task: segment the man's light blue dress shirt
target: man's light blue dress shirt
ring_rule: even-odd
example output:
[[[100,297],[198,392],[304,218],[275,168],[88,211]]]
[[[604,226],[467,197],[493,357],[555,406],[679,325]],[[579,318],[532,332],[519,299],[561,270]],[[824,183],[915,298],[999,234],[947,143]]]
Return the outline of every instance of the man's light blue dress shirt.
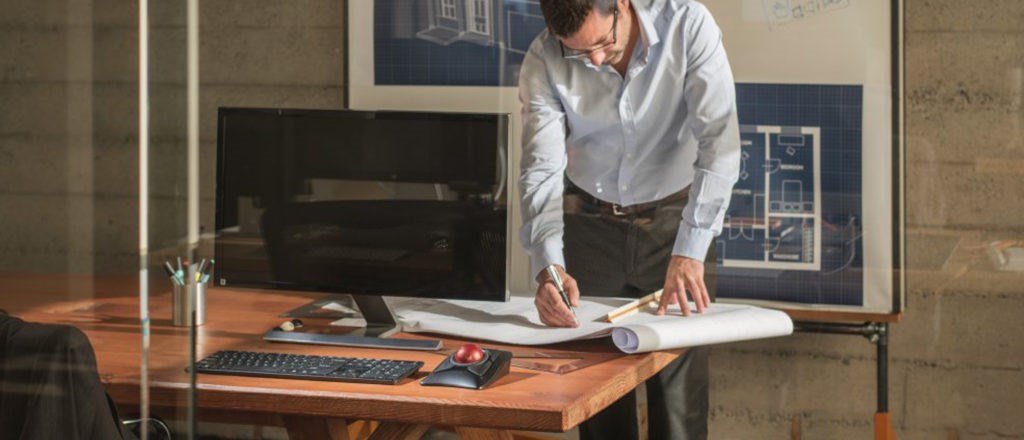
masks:
[[[735,86],[718,27],[706,7],[693,0],[633,0],[632,5],[642,30],[623,78],[610,66],[595,67],[588,61],[563,59],[556,37],[545,30],[532,43],[522,65],[519,81],[519,98],[522,104],[523,146],[520,182],[523,222],[519,237],[531,256],[532,276],[551,264],[565,265],[562,249],[564,173],[579,187],[599,199],[624,206],[660,200],[690,185],[689,200],[683,211],[672,254],[703,260],[713,238],[721,231],[724,214],[739,170],[740,144],[735,102]]]

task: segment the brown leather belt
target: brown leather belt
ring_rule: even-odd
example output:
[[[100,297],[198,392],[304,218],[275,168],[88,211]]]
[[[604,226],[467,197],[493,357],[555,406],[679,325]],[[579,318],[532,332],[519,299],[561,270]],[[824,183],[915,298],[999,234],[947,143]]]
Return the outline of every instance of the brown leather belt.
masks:
[[[658,200],[637,204],[627,206],[623,206],[596,198],[567,179],[566,178],[565,191],[568,194],[575,194],[584,202],[588,204],[599,208],[603,213],[618,216],[627,216],[643,214],[662,206],[686,199],[688,195],[689,186],[677,192]]]

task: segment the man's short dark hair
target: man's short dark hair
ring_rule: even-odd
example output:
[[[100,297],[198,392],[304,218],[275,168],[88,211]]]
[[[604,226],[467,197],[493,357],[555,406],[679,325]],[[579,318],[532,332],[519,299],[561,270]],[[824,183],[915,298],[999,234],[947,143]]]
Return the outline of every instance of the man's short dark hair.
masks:
[[[590,12],[596,8],[601,11],[610,13],[615,9],[617,0],[540,0],[540,5],[547,25],[550,31],[559,37],[570,37],[579,31]]]

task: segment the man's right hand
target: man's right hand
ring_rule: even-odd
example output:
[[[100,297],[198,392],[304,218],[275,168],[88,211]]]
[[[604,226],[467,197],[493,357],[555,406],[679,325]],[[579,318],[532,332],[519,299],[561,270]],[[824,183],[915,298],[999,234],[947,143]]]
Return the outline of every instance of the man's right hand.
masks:
[[[535,297],[535,304],[542,322],[546,325],[554,327],[578,327],[579,324],[573,313],[564,303],[554,283],[550,278],[545,269],[537,275],[536,279],[539,284]],[[561,275],[564,288],[571,304],[576,308],[579,303],[579,292],[576,280],[564,271],[563,267],[556,265],[557,272]]]

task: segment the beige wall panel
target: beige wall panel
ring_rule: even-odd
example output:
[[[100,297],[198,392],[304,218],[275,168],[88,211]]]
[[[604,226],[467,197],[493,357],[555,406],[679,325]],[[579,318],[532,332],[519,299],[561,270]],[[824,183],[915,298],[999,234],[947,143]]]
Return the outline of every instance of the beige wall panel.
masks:
[[[0,47],[4,47],[4,54],[0,59],[0,67],[5,83],[26,81],[37,82],[63,81],[69,79],[69,74],[81,80],[81,72],[68,72],[68,59],[66,54],[69,46],[67,29],[62,27],[54,27],[16,28],[0,27]]]
[[[737,440],[785,439],[790,438],[792,414],[780,412],[770,413],[763,413],[755,412],[743,406],[732,403],[725,405],[717,405],[712,397],[709,421],[709,438],[716,439],[716,438]]]
[[[994,229],[1019,228],[1024,217],[1024,204],[1018,196],[1020,188],[1024,185],[1024,172],[1018,173],[995,172],[979,173],[974,165],[949,164],[939,163],[907,164],[906,196],[908,205],[907,226],[941,226],[977,229]]]
[[[990,109],[955,111],[942,109],[939,105],[929,106],[930,110],[910,113],[907,118],[906,154],[908,163],[917,164],[935,164],[943,162],[973,163],[980,159],[998,160],[1007,159],[1020,160],[1024,155],[1024,110],[994,110]]]
[[[1012,438],[1024,431],[1024,418],[1020,417],[1021,411],[1020,400],[1024,393],[1024,381],[1020,380],[1020,369],[984,368],[974,368],[958,366],[933,365],[924,363],[908,370],[905,411],[901,425],[911,429],[954,427],[967,438]],[[934,438],[950,438],[943,436]]]
[[[31,254],[36,253],[42,254],[66,251],[69,231],[68,224],[71,220],[68,214],[69,196],[61,194],[55,195],[33,194],[7,194],[0,198],[0,212],[4,213],[4,227],[0,229],[0,253],[19,255],[23,253]]]
[[[908,299],[914,313],[908,313],[904,321],[893,329],[892,344],[900,350],[892,355],[902,362],[929,364],[946,368],[954,367],[988,369],[1018,369],[1024,353],[1024,340],[1017,334],[1006,331],[1005,325],[1018,319],[1024,312],[1024,294],[1011,295],[991,294],[986,295],[949,292],[935,293],[912,293]]]
[[[906,27],[909,32],[930,31],[1021,31],[1021,24],[1024,20],[1024,2],[1016,0],[906,0]]]
[[[716,347],[711,359],[713,424],[713,438],[789,438],[793,418],[799,416],[803,438],[869,438],[872,428],[868,421],[875,398],[873,347],[865,340],[845,336],[796,334],[785,341],[792,346],[784,350],[769,348],[755,342],[729,345],[744,345],[748,349],[730,350],[726,347]],[[726,433],[719,437],[719,426]]]
[[[1018,298],[1024,295],[1024,272],[998,271],[993,268],[987,258],[979,257],[963,275],[955,276],[944,287],[945,291],[956,292],[973,296],[978,300],[984,301],[991,296],[1009,295]],[[991,322],[990,324],[999,326],[1008,332],[1019,335],[1022,327],[1018,320],[1014,322]],[[1015,359],[1024,375],[1024,353],[1019,353]],[[1019,239],[1022,234],[1018,232],[1010,232],[1005,234]],[[1018,315],[1024,316],[1024,310],[1018,309]],[[996,235],[992,235],[993,239],[1002,238]]]
[[[56,195],[67,191],[66,177],[68,170],[68,155],[64,143],[48,140],[37,140],[21,136],[2,136],[0,140],[0,193],[11,193],[25,195],[33,194],[44,195]],[[0,210],[5,218],[16,213]]]
[[[64,83],[20,83],[0,82],[0,116],[0,135],[13,135],[51,141],[63,141],[68,133],[67,123],[68,104],[68,85]]]
[[[81,19],[73,22],[73,17],[68,18],[68,0],[15,0],[4,2],[3,12],[0,16],[0,27],[13,27],[17,28],[46,27],[64,24],[71,22],[82,23]]]
[[[93,45],[94,57],[93,74],[96,81],[104,83],[120,83],[137,84],[139,75],[138,68],[139,35],[137,24],[127,26],[97,26],[94,30]],[[151,40],[150,50],[154,52],[161,49],[153,44],[160,40]],[[159,74],[164,69],[158,69],[155,73]],[[159,67],[155,63],[153,67]]]
[[[780,411],[788,413],[816,412],[838,414],[854,414],[870,409],[874,403],[873,347],[865,340],[842,336],[799,333],[785,339],[789,348],[771,348],[755,342],[739,344],[746,348],[716,347],[711,358],[711,370],[713,389],[711,400],[715,406],[740,407],[758,413],[768,414]],[[824,387],[834,391],[827,394],[820,392]]]
[[[264,28],[234,28],[212,29],[203,32],[200,65],[200,76],[203,83],[214,84],[286,84],[323,85],[338,84],[343,75],[343,61],[342,46],[345,31],[341,28],[296,28],[268,27]]]
[[[337,0],[299,0],[279,1],[253,0],[214,0],[201,2],[201,27],[270,27],[283,26],[305,28],[335,27],[344,26],[344,2]]]
[[[138,147],[135,136],[121,140],[112,139],[94,144],[92,167],[94,171],[94,190],[97,195],[106,197],[113,196],[136,198],[133,203],[137,204],[138,184]],[[154,146],[150,154],[153,163],[164,165],[157,167],[151,167],[150,178],[153,182],[166,182],[171,180],[157,180],[168,173],[169,157],[159,146]],[[151,192],[160,191],[164,188],[151,186]]]

